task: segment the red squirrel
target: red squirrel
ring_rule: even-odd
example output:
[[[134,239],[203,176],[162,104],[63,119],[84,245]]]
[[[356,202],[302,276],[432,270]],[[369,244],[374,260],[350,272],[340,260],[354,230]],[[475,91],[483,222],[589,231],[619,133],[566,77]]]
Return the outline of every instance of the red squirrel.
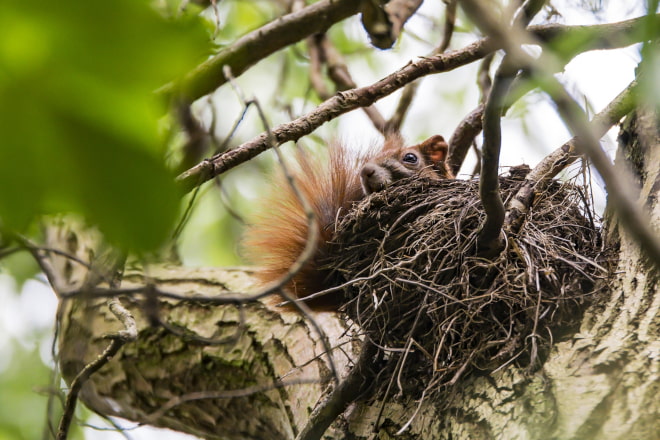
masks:
[[[329,271],[320,269],[321,262],[329,255],[328,243],[334,235],[334,226],[348,211],[354,203],[400,179],[413,176],[435,180],[455,178],[445,162],[449,147],[442,136],[435,135],[421,143],[405,148],[400,137],[394,136],[387,138],[381,150],[377,152],[357,153],[338,147],[330,149],[330,160],[325,163],[318,163],[303,156],[297,158],[297,168],[291,172],[301,193],[309,203],[318,223],[319,232],[314,254],[294,277],[286,287],[293,296],[302,299],[316,292],[332,287],[325,284]],[[308,221],[301,203],[284,177],[280,175],[274,183],[274,195],[263,204],[261,216],[248,228],[244,242],[245,253],[250,260],[261,267],[256,276],[263,285],[281,279],[304,250],[308,236]],[[338,294],[329,294],[307,301],[307,305],[314,310],[337,310],[341,302]]]

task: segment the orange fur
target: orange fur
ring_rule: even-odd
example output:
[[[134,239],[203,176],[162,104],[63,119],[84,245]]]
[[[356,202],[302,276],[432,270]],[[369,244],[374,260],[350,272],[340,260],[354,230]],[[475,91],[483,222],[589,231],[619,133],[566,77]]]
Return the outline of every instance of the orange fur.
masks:
[[[335,224],[351,207],[353,203],[364,198],[361,180],[361,172],[367,164],[377,164],[385,160],[397,160],[408,151],[419,152],[424,143],[414,147],[404,148],[400,137],[389,137],[380,151],[372,149],[364,153],[352,152],[341,146],[331,147],[329,161],[323,162],[318,158],[298,153],[294,165],[288,167],[301,193],[309,203],[318,223],[319,233],[314,254],[294,277],[287,287],[295,297],[302,298],[328,287],[325,283],[328,273],[319,269],[320,262],[327,256],[328,248],[327,244],[333,236]],[[248,259],[262,268],[256,276],[264,284],[281,279],[303,252],[308,239],[309,226],[301,203],[281,171],[275,178],[272,185],[273,194],[262,206],[262,212],[248,229],[244,242],[244,252]],[[335,310],[338,306],[338,295],[327,295],[316,300],[308,302],[309,307],[319,310]],[[425,177],[445,178],[450,176],[437,171]],[[424,173],[429,174],[430,167],[425,167]],[[440,165],[446,169],[444,162]]]

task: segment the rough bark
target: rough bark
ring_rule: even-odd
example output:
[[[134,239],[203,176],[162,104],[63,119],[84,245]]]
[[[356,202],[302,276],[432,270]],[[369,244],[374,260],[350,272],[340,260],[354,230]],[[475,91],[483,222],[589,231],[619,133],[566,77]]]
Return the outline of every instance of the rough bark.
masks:
[[[300,432],[313,408],[333,386],[319,337],[305,320],[290,312],[281,311],[258,303],[219,306],[196,302],[150,297],[146,288],[141,294],[119,297],[138,321],[138,340],[128,345],[86,385],[81,396],[86,405],[100,413],[172,428],[208,438],[236,439],[253,438],[288,439]],[[379,420],[377,438],[392,438],[405,423],[412,420],[402,438],[439,439],[654,439],[660,431],[658,408],[660,342],[658,336],[660,300],[659,277],[641,256],[638,246],[620,229],[614,212],[606,217],[607,240],[603,247],[613,254],[612,275],[584,317],[578,332],[555,343],[548,359],[540,370],[530,373],[513,365],[486,376],[468,378],[441,401],[414,401],[406,396],[391,396]],[[60,366],[67,381],[104,349],[104,334],[122,329],[107,307],[105,299],[76,297],[63,302],[60,341]],[[657,119],[654,114],[628,118],[624,126],[619,160],[631,161],[640,179],[640,196],[655,228],[660,230],[660,154]],[[189,295],[217,295],[246,290],[250,284],[249,274],[239,270],[199,269],[158,266],[143,272],[127,272],[121,288],[155,285],[163,291]],[[326,434],[327,438],[372,438],[382,402],[361,401],[351,406]],[[355,336],[346,333],[343,321],[330,313],[315,316],[335,349],[331,355],[343,376],[356,358],[357,344]],[[65,275],[58,281],[60,291],[80,288],[84,267],[69,268],[53,255],[53,266]],[[70,234],[60,234],[50,244],[68,243],[67,252],[88,253],[79,236],[74,250]],[[169,408],[183,396],[200,397],[197,393],[218,393],[214,399],[191,400]],[[156,303],[159,317],[175,332],[151,324]],[[276,380],[305,383],[282,386]]]

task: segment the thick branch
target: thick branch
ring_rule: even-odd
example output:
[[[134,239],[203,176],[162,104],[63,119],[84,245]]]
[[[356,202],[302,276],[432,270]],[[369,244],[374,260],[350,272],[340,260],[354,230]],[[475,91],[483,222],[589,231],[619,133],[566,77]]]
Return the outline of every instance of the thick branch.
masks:
[[[226,82],[223,72],[223,66],[228,65],[235,76],[239,76],[254,64],[271,54],[281,49],[299,41],[315,33],[323,32],[335,23],[359,12],[361,2],[352,0],[322,0],[298,11],[281,17],[242,37],[230,46],[224,49],[191,72],[178,84],[170,84],[163,89],[164,94],[181,93],[186,100],[193,100],[201,97],[211,92]]]
[[[510,86],[519,68],[510,64],[510,58],[506,56],[499,67],[486,102],[483,121],[484,129],[484,141],[482,151],[481,177],[479,186],[480,198],[486,214],[486,219],[480,230],[478,241],[479,253],[485,257],[490,258],[498,254],[504,246],[500,231],[504,222],[505,212],[499,189],[499,159],[501,147],[501,127],[500,120]]]

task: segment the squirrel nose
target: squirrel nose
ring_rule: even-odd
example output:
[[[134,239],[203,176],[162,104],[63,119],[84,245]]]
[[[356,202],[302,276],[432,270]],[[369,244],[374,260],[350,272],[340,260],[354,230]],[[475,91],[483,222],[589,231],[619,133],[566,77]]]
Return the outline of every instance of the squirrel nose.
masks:
[[[367,164],[362,168],[361,172],[361,176],[367,178],[369,178],[374,175],[375,171],[376,173],[376,169],[372,164]]]

